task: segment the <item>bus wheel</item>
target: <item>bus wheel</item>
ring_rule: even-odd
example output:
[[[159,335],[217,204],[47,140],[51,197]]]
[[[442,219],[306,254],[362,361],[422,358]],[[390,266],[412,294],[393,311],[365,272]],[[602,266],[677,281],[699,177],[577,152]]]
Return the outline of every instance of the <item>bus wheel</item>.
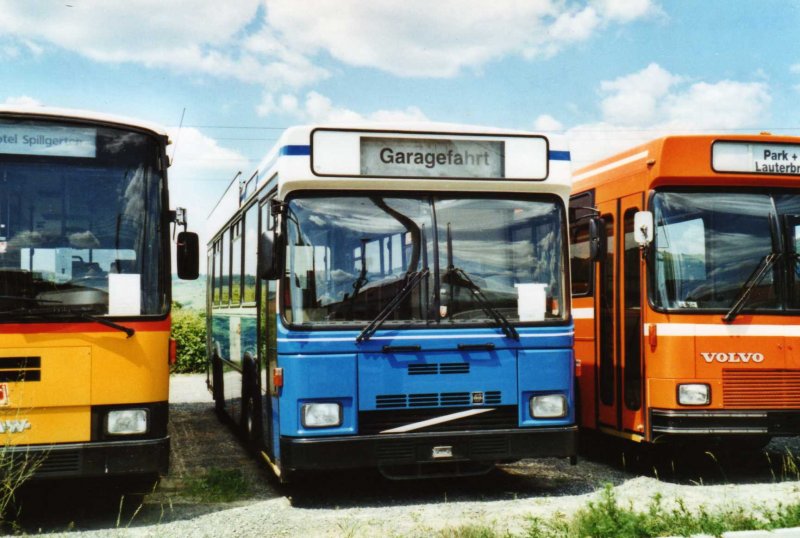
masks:
[[[262,432],[263,428],[262,419],[261,395],[257,382],[257,369],[252,359],[246,359],[243,372],[242,397],[242,431],[245,441],[254,449],[258,450],[262,442]]]
[[[214,355],[212,359],[212,379],[213,385],[212,394],[214,401],[216,414],[222,419],[224,416],[224,390],[223,385],[222,362],[218,355]]]

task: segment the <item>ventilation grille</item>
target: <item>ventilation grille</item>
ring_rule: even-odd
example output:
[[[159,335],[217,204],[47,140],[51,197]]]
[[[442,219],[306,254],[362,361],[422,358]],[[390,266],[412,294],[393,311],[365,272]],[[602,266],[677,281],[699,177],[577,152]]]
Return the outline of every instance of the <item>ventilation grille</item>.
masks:
[[[800,407],[800,371],[782,370],[723,370],[723,403],[726,408],[747,409],[784,409]]]
[[[426,375],[449,374],[468,374],[470,371],[470,365],[467,363],[444,363],[440,364],[412,364],[408,365],[408,375]]]
[[[37,356],[29,356],[25,357],[0,357],[0,382],[24,382],[40,381],[41,377],[41,358]]]
[[[499,405],[502,400],[502,391],[489,391],[487,392],[465,392],[435,393],[380,395],[376,396],[376,409],[390,409],[424,407],[441,407],[483,405]]]

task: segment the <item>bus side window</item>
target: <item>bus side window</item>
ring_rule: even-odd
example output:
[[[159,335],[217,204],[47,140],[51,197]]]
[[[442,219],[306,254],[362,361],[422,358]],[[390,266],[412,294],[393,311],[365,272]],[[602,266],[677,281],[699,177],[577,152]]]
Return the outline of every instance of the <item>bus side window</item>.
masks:
[[[256,302],[257,257],[258,233],[258,205],[256,203],[248,209],[245,215],[244,226],[244,255],[243,274],[244,284],[243,303],[247,304]]]
[[[570,247],[572,295],[576,297],[592,295],[592,270],[593,264],[590,258],[589,237],[589,220],[586,219],[579,224],[570,227]]]

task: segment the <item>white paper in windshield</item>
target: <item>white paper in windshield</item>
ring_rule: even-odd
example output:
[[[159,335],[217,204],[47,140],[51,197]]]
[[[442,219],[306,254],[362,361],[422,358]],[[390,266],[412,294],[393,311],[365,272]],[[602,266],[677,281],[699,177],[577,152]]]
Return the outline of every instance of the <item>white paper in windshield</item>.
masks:
[[[109,273],[109,315],[114,316],[118,316],[141,315],[141,278],[139,274],[123,274]]]
[[[65,126],[41,126],[6,124],[0,124],[0,154],[31,155],[40,156],[96,158],[96,129]]]

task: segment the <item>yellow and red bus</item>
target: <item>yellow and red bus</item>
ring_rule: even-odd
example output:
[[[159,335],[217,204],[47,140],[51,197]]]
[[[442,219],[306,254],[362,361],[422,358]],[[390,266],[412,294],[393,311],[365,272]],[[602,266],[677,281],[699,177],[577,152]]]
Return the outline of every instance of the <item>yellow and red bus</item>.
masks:
[[[581,426],[638,441],[651,442],[689,437],[705,441],[713,438],[759,446],[773,436],[800,434],[800,192],[800,138],[764,135],[668,136],[634,148],[576,171],[570,204],[573,311],[576,328],[576,359],[581,362],[580,393]]]
[[[170,223],[185,224],[185,211],[168,211],[166,131],[141,122],[92,113],[42,108],[4,107],[0,109],[0,434],[3,457],[26,458],[36,466],[35,478],[164,474],[168,468],[169,442],[167,431],[170,346]],[[197,278],[197,236],[184,230],[178,237],[178,273],[183,278]]]

